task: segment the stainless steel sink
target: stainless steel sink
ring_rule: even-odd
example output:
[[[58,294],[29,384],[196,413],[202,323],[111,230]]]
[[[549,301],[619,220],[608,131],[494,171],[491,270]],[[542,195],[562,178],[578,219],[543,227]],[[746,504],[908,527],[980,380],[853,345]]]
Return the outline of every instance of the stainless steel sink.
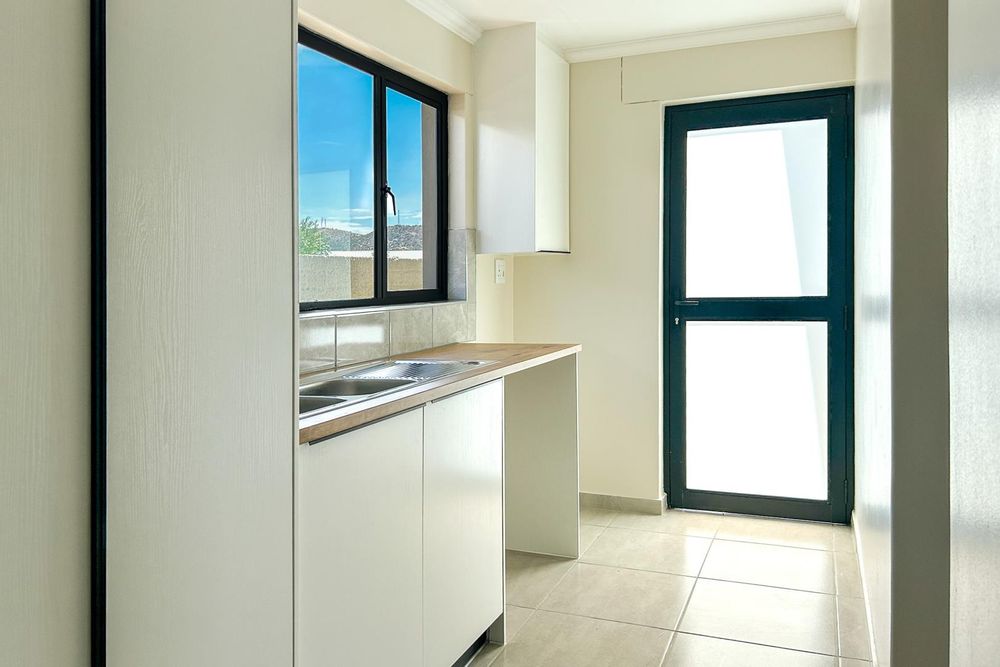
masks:
[[[304,386],[300,390],[300,396],[311,397],[345,397],[368,396],[414,384],[415,380],[403,379],[371,378],[372,379],[340,377]]]
[[[307,413],[325,409],[346,401],[346,399],[322,396],[307,396],[299,395],[299,412],[300,416]]]

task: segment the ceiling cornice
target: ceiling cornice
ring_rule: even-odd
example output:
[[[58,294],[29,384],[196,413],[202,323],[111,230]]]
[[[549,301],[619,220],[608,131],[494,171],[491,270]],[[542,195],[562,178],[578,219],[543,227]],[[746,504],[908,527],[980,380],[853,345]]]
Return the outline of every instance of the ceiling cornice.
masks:
[[[408,3],[444,27],[470,43],[474,44],[482,36],[482,29],[449,4],[444,0],[407,0]]]
[[[653,38],[620,42],[587,47],[564,49],[564,56],[571,63],[608,59],[685,49],[733,43],[852,28],[856,25],[843,13],[825,16],[770,22],[729,28],[683,33]]]

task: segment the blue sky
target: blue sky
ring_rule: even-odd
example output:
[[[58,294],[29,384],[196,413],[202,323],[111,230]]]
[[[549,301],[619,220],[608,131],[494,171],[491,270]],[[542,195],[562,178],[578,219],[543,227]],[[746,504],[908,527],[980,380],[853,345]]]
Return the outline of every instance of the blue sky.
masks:
[[[373,77],[304,46],[298,45],[299,125],[298,149],[299,171],[299,216],[323,219],[326,225],[363,233],[372,230],[373,180]],[[400,215],[389,219],[389,224],[421,224],[421,102],[390,89],[387,94],[388,178],[396,197]]]

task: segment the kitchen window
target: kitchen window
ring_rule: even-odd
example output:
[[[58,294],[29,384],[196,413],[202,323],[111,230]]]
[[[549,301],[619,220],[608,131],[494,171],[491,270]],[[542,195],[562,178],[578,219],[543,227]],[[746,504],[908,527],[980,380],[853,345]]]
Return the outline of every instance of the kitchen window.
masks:
[[[298,48],[298,180],[299,298],[301,310],[408,303],[445,299],[447,208],[447,95],[300,27]]]

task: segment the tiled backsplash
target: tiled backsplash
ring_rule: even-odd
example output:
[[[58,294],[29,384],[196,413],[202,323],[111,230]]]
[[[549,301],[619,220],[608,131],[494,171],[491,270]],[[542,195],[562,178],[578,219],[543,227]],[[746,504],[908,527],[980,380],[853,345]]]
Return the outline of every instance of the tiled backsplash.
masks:
[[[475,279],[475,251],[474,230],[449,230],[448,287],[449,301],[436,303],[336,311],[307,312],[300,315],[299,347],[300,373],[304,374],[334,369],[446,344],[474,340],[476,328]]]

